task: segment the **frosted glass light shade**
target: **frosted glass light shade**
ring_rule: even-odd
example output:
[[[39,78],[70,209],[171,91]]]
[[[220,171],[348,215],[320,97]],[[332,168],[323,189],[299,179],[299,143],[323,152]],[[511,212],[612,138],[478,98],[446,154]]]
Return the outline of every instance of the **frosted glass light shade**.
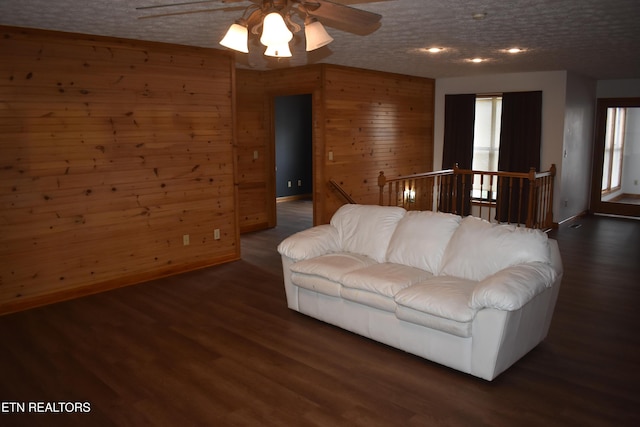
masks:
[[[305,24],[306,51],[311,51],[324,46],[332,42],[333,38],[329,35],[322,24],[315,20]]]
[[[239,24],[235,23],[231,25],[223,39],[220,42],[221,45],[240,52],[244,53],[248,53],[248,28]]]
[[[293,56],[290,50],[289,45],[286,41],[285,43],[277,44],[268,46],[263,55],[270,56],[280,58],[285,58]]]
[[[293,37],[293,33],[288,28],[282,16],[276,12],[272,12],[265,16],[263,23],[263,30],[260,41],[264,46],[280,45],[284,43],[288,43]]]

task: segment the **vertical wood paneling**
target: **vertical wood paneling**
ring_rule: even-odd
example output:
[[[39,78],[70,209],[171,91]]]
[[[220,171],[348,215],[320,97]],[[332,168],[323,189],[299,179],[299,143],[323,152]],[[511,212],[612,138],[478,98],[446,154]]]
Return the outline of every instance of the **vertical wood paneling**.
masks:
[[[275,218],[271,218],[269,204],[271,197],[275,198],[275,194],[270,188],[272,181],[268,166],[271,164],[269,147],[270,123],[268,106],[264,86],[264,73],[258,71],[244,70],[238,69],[236,73],[237,107],[237,142],[238,188],[239,210],[238,214],[240,231],[245,232],[271,227],[275,225]]]
[[[240,69],[236,71],[238,105],[237,112],[238,122],[237,141],[238,145],[239,213],[240,231],[245,232],[276,226],[275,201],[275,145],[273,123],[273,100],[275,96],[302,94],[312,94],[314,122],[320,114],[321,92],[321,68],[316,66],[283,69],[275,71],[263,72]],[[321,141],[319,126],[314,123],[312,132],[315,144]],[[253,158],[257,151],[258,159]]]
[[[332,179],[339,183],[359,204],[378,204],[377,176],[382,169],[388,177],[430,171],[432,167],[433,141],[434,80],[341,67],[327,67],[325,73],[324,93],[325,105],[325,156],[324,172],[326,180]],[[337,208],[345,203],[331,193],[327,193],[323,222],[328,221]],[[329,160],[329,151],[333,156],[333,160]]]
[[[432,167],[433,145],[434,80],[322,64],[312,66],[264,72],[238,70],[238,110],[239,128],[238,132],[240,188],[240,230],[252,230],[275,225],[270,218],[270,207],[273,203],[272,159],[265,157],[263,163],[251,160],[252,150],[269,153],[273,151],[272,96],[313,93],[314,201],[314,220],[316,224],[328,222],[331,216],[344,201],[326,185],[329,179],[335,179],[359,203],[375,204],[378,200],[377,176],[381,169],[389,176],[429,171]],[[329,152],[333,153],[333,160],[329,160]]]
[[[0,313],[239,258],[234,157],[233,96],[233,59],[220,51],[152,43],[0,27],[0,290]],[[219,227],[222,239],[214,240],[213,231]],[[189,246],[182,245],[184,234],[189,234]]]

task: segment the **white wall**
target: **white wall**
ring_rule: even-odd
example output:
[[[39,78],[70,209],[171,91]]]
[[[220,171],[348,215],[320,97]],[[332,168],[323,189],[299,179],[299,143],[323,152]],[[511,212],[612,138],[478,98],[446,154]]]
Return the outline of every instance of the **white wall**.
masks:
[[[567,185],[562,185],[563,167],[563,154],[565,134],[565,115],[568,73],[564,71],[519,73],[466,77],[436,79],[435,104],[434,143],[434,170],[441,170],[444,129],[444,100],[446,94],[511,92],[524,91],[542,91],[542,130],[541,153],[541,167],[546,170],[554,163],[557,168],[557,178],[556,191],[554,195],[554,221],[558,222],[566,219],[568,214],[565,209],[560,209],[560,202],[565,196],[560,190]],[[574,125],[576,110],[567,118],[574,123],[570,148],[573,158],[584,160],[584,152],[572,149],[576,145],[575,138],[584,138],[584,126]],[[588,198],[591,163],[581,165],[588,171],[587,187],[580,190],[586,193],[579,198],[582,205]],[[589,125],[593,128],[593,117],[589,117]],[[587,141],[590,148],[592,138]],[[595,82],[592,89],[595,91]]]
[[[556,190],[560,191],[561,196],[559,209],[554,210],[555,221],[559,221],[576,216],[588,210],[590,202],[594,130],[595,120],[596,90],[597,81],[574,73],[568,73],[567,78],[563,145],[562,172],[560,179],[556,184]]]
[[[556,192],[554,196],[554,222],[561,222],[589,209],[595,117],[596,98],[619,98],[640,97],[640,79],[603,80],[599,81],[564,71],[544,72],[520,73],[436,79],[435,97],[434,150],[434,170],[441,169],[444,128],[444,98],[446,94],[477,93],[475,94],[517,91],[530,91],[541,90],[543,94],[541,168],[548,169],[551,164],[556,164],[557,170]],[[640,156],[636,147],[631,153],[626,153],[630,158],[625,159],[631,166],[625,165],[625,183],[639,182],[629,193],[637,193],[640,188]]]
[[[640,97],[640,79],[622,79],[618,80],[601,80],[597,82],[597,98],[617,98]]]

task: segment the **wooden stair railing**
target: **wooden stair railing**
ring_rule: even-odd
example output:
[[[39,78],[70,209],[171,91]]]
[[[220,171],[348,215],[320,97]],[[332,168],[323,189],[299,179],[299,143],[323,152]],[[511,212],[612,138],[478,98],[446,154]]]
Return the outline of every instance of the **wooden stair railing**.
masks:
[[[449,212],[465,216],[473,215],[495,222],[513,223],[531,228],[550,229],[553,225],[553,191],[556,168],[553,164],[548,172],[536,172],[533,168],[527,173],[476,171],[457,168],[398,177],[389,179],[381,171],[377,181],[380,189],[379,205],[401,206],[408,210],[428,210]]]
[[[333,190],[335,191],[342,196],[347,203],[352,204],[356,204],[356,202],[337,182],[333,180],[329,180],[329,183]]]
[[[453,169],[402,176],[397,178],[389,179],[385,176],[382,170],[378,177],[378,185],[380,189],[379,200],[379,205],[401,206],[408,210],[437,210],[439,193],[437,189],[444,188],[448,188],[451,184],[451,178],[454,173]],[[388,193],[385,201],[385,186],[387,186]]]

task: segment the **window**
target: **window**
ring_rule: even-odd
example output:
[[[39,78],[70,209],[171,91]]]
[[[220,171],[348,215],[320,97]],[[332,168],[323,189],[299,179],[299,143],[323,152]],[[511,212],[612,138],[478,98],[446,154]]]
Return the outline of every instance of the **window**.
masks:
[[[603,195],[621,189],[622,166],[624,143],[624,137],[626,125],[626,108],[616,107],[607,109],[607,118],[604,155],[603,167],[602,186],[601,188]]]
[[[477,96],[475,107],[474,140],[472,167],[473,170],[484,171],[498,171],[498,165],[499,146],[500,138],[500,126],[502,110],[502,96],[497,95],[495,96]],[[486,176],[484,179],[480,176],[475,176],[473,185],[472,198],[486,200],[495,200],[497,184],[497,179],[489,180]]]

